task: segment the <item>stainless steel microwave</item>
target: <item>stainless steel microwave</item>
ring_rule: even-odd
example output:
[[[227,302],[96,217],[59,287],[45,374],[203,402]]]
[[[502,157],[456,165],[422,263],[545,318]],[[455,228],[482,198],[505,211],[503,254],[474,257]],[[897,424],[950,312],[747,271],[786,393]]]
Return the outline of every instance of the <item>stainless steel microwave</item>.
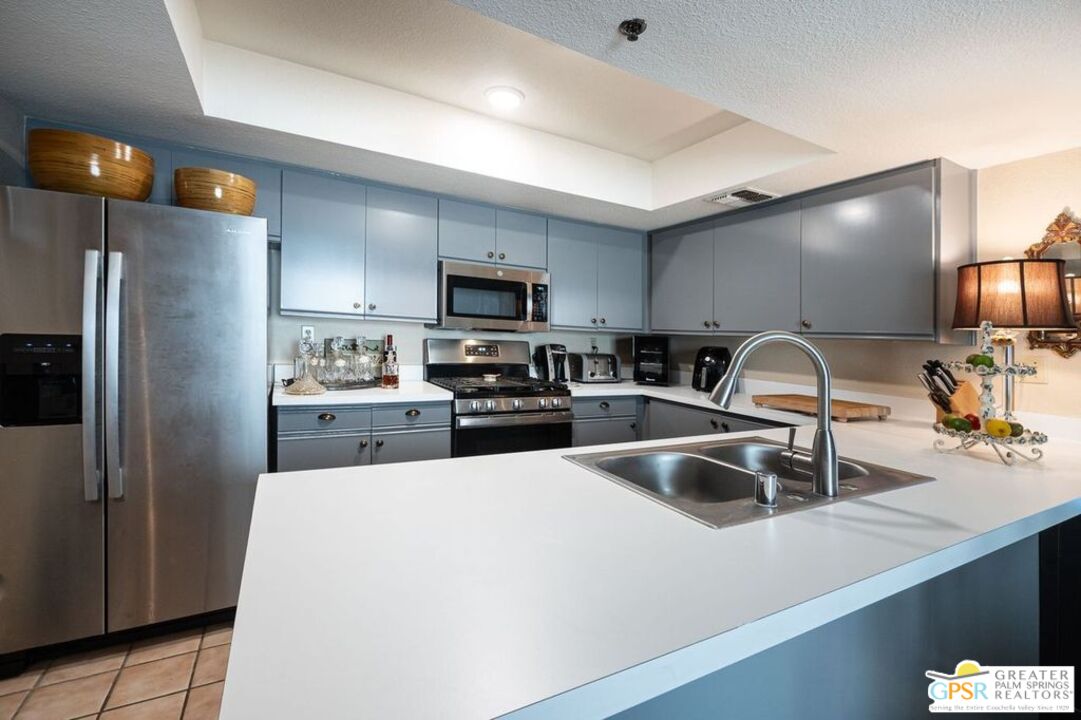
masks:
[[[447,261],[441,261],[439,273],[439,327],[444,328],[501,331],[540,332],[549,330],[549,276],[547,272]]]

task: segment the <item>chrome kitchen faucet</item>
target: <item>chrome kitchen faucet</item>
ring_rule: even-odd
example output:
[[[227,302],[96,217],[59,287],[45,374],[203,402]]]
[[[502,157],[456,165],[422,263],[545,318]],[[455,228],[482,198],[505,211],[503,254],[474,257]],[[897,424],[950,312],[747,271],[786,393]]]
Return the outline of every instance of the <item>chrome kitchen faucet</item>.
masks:
[[[749,338],[734,353],[729,369],[709,394],[709,400],[723,408],[728,409],[734,394],[738,378],[748,357],[756,350],[765,345],[780,342],[795,345],[810,359],[815,368],[817,384],[817,427],[810,455],[789,449],[785,459],[794,470],[809,471],[812,476],[812,489],[814,493],[829,497],[837,497],[839,490],[839,472],[837,451],[831,428],[831,372],[825,358],[816,347],[800,335],[784,331],[767,331]]]

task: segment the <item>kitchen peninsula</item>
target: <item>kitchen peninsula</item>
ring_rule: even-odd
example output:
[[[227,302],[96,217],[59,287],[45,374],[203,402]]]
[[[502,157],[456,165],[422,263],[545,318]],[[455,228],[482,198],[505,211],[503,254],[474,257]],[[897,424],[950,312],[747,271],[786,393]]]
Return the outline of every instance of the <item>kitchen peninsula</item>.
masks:
[[[984,458],[935,453],[925,419],[898,414],[888,421],[834,426],[841,456],[933,476],[937,481],[727,528],[709,528],[565,460],[566,450],[469,458],[264,476],[259,483],[222,717],[296,716],[569,718],[607,716],[634,708],[627,717],[662,717],[678,706],[680,689],[700,678],[723,680],[742,661],[772,648],[783,653],[803,635],[866,612],[985,561],[1006,563],[963,583],[989,597],[950,596],[987,621],[1000,608],[1032,610],[1032,594],[996,587],[989,575],[1016,580],[1011,571],[1034,562],[1034,534],[1081,513],[1081,444],[1057,438],[1043,463],[1010,468]],[[802,424],[796,444],[809,445],[812,430],[806,417],[756,409],[743,394],[731,405],[734,413]],[[684,388],[639,388],[625,385],[602,392],[643,393],[707,406],[704,396]],[[926,689],[921,675],[899,681],[907,708],[926,707],[927,698],[903,689],[905,683]],[[987,634],[972,633],[961,644],[974,655],[987,648]],[[784,429],[723,436],[786,439]],[[820,660],[828,669],[855,658],[836,652]],[[1034,617],[1016,617],[1013,622],[1031,630]],[[792,691],[777,693],[774,702],[793,701]],[[637,443],[634,447],[670,445],[670,440]],[[792,689],[793,678],[769,681]],[[874,641],[881,644],[890,632],[881,628]],[[908,632],[905,615],[892,623]]]

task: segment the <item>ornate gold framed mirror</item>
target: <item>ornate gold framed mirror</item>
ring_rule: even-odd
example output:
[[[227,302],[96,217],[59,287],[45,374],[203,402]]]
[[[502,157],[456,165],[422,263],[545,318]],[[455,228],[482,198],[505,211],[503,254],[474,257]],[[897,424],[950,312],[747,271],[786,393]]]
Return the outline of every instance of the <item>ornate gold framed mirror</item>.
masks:
[[[1079,331],[1033,331],[1028,334],[1029,347],[1050,349],[1067,358],[1081,351],[1081,221],[1067,209],[1056,217],[1049,226],[1042,241],[1031,246],[1024,253],[1029,258],[1061,259],[1066,261],[1067,288],[1067,296],[1075,318],[1079,323]]]

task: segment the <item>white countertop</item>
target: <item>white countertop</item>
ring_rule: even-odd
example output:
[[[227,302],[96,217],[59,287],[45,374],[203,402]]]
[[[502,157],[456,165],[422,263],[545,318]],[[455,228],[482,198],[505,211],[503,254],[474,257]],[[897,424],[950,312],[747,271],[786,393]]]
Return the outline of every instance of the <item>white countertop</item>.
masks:
[[[275,386],[272,395],[272,405],[280,407],[318,407],[369,404],[408,403],[450,401],[454,393],[421,380],[406,380],[401,382],[398,389],[373,388],[357,390],[329,391],[320,395],[288,395],[279,383]]]
[[[267,475],[259,483],[221,716],[225,720],[308,717],[483,718],[509,714],[517,718],[594,718],[618,712],[1081,513],[1081,443],[1055,439],[1042,463],[1005,468],[988,451],[961,455],[937,454],[927,422],[897,416],[891,420],[833,425],[840,455],[934,476],[937,481],[715,531],[563,459],[563,454],[598,451],[590,448]],[[702,395],[685,388],[645,388],[624,384],[575,388],[576,397],[635,394],[706,404]],[[813,418],[757,410],[745,395],[736,397],[733,412],[813,423]],[[620,445],[621,449],[674,444],[669,440]],[[810,445],[812,428],[803,426],[796,442]],[[744,433],[784,439],[786,430]]]

